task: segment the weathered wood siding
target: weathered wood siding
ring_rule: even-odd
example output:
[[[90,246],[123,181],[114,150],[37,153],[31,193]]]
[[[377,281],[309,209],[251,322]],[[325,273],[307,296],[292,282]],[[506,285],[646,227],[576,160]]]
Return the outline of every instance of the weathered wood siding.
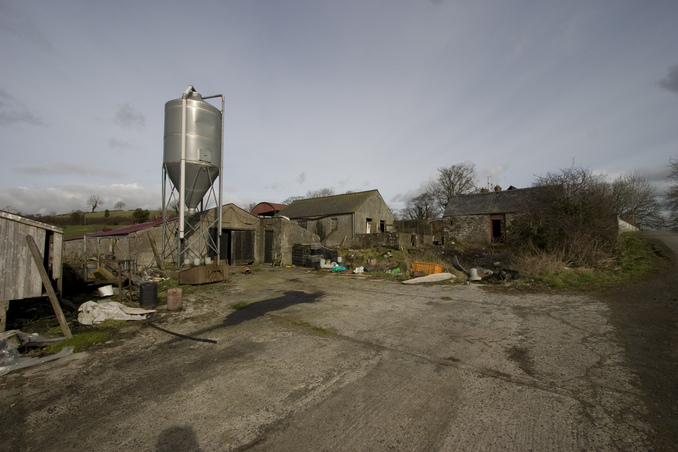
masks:
[[[16,300],[41,296],[43,291],[41,278],[26,242],[26,236],[29,235],[33,237],[44,259],[44,263],[53,281],[61,278],[61,265],[62,229],[49,225],[4,212],[0,212],[0,300]]]

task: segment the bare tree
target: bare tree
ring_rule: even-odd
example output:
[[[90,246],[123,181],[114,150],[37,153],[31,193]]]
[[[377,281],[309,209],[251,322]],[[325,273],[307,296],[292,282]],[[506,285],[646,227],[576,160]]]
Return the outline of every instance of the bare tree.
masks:
[[[476,171],[475,164],[471,162],[464,162],[459,164],[454,164],[448,167],[439,167],[437,177],[429,183],[428,192],[435,199],[436,216],[442,215],[450,199],[455,196],[469,194],[478,190],[476,183],[477,176]]]
[[[622,175],[612,183],[612,193],[615,212],[620,218],[633,224],[642,229],[661,229],[665,224],[665,220],[662,214],[662,207],[657,195],[656,190],[645,177],[641,176],[637,170],[629,174]]]
[[[335,194],[334,190],[330,188],[321,188],[323,189],[315,190],[310,190],[306,192],[305,198],[314,198],[331,196]]]
[[[114,208],[119,211],[123,211],[122,210],[126,205],[124,202],[120,201],[119,201],[115,203]]]
[[[173,199],[166,207],[166,209],[170,211],[174,211],[177,216],[179,214],[180,206],[180,200],[178,199]]]
[[[295,201],[305,199],[333,196],[335,193],[333,189],[329,188],[324,188],[316,190],[311,190],[307,191],[305,195],[301,196],[293,196],[289,197],[282,201],[282,204],[288,205]]]
[[[282,204],[288,205],[295,201],[303,199],[305,199],[305,197],[303,196],[291,196],[282,201]]]
[[[98,195],[92,194],[94,195],[90,195],[87,201],[87,203],[91,208],[91,212],[93,212],[99,207],[104,204],[104,203],[100,196]]]
[[[584,168],[573,166],[558,172],[550,172],[538,178],[534,186],[539,187],[511,225],[513,231],[511,241],[532,250],[544,251],[567,263],[574,264],[593,264],[611,255],[616,244],[617,235],[612,188],[601,177]]]
[[[431,193],[426,192],[409,200],[408,200],[405,207],[400,212],[400,216],[404,219],[410,220],[429,219],[434,219],[436,210],[435,205],[435,200]]]
[[[673,182],[664,196],[665,206],[669,214],[669,226],[677,230],[678,226],[678,156],[675,156],[669,160],[669,174],[668,179]]]

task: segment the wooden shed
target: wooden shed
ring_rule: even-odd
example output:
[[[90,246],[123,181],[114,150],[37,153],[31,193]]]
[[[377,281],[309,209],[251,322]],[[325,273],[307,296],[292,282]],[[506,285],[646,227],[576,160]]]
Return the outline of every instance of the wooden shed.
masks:
[[[26,236],[32,236],[43,257],[43,264],[54,285],[55,289],[60,293],[62,282],[62,247],[63,229],[58,227],[6,212],[0,210],[0,331],[5,331],[5,315],[11,301],[43,296],[43,283],[26,241]]]

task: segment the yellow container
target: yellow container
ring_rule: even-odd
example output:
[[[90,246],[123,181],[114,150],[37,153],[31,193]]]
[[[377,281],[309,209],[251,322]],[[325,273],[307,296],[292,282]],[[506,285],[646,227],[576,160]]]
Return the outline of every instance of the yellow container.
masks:
[[[441,265],[430,263],[416,262],[412,262],[412,272],[420,271],[427,275],[432,274],[442,273],[443,270]]]

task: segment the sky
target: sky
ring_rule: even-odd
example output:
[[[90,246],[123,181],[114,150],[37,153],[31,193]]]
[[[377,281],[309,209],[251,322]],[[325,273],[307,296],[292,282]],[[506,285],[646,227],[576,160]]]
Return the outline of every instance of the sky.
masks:
[[[664,191],[669,159],[678,155],[678,0],[489,1],[485,0],[302,0],[142,1],[0,0],[0,209],[42,215],[89,209],[87,199],[95,193],[104,201],[99,211],[123,202],[126,208],[158,209],[162,204],[162,169],[165,102],[179,98],[190,84],[204,96],[225,95],[223,201],[243,207],[260,202],[277,202],[325,187],[337,193],[378,189],[391,210],[401,209],[407,200],[423,192],[438,168],[469,161],[476,165],[479,186],[528,187],[540,176],[576,164],[612,179],[635,170]]]

